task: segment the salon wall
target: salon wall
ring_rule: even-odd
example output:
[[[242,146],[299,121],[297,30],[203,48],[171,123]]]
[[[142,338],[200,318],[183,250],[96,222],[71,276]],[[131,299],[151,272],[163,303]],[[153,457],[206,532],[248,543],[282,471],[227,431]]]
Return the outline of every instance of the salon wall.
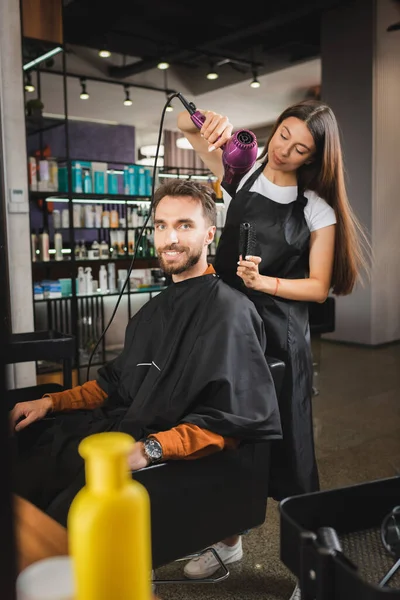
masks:
[[[347,189],[351,205],[369,237],[372,229],[372,186],[373,102],[373,0],[357,0],[344,8],[333,10],[324,16],[322,27],[322,99],[330,105],[335,113],[340,129],[346,172]],[[336,331],[327,337],[338,340],[366,344],[372,344],[372,286],[367,280],[363,286],[359,285],[350,296],[336,298]]]
[[[399,144],[400,130],[400,113],[399,109],[400,89],[400,31],[387,32],[387,26],[400,21],[400,5],[390,0],[379,0],[376,4],[376,19],[374,65],[374,107],[373,111],[374,131],[372,190],[372,233],[374,253],[374,263],[372,286],[372,343],[377,344],[400,339],[400,191],[399,178],[400,156]]]
[[[114,163],[135,162],[135,127],[128,125],[115,125],[69,120],[68,125],[69,154],[72,159],[76,158],[81,160],[113,162]],[[43,146],[49,145],[53,157],[65,157],[66,151],[65,126],[61,126],[48,131],[43,134]],[[39,134],[28,137],[28,153],[33,152],[40,147]]]
[[[326,337],[336,340],[371,345],[379,345],[400,339],[400,237],[399,166],[398,140],[400,132],[400,114],[398,108],[400,93],[400,32],[387,32],[387,27],[400,19],[399,10],[391,0],[356,0],[344,8],[333,10],[324,17],[322,32],[322,98],[331,105],[338,119],[342,137],[349,199],[370,240],[373,258],[369,277],[349,296],[337,299],[337,330]]]

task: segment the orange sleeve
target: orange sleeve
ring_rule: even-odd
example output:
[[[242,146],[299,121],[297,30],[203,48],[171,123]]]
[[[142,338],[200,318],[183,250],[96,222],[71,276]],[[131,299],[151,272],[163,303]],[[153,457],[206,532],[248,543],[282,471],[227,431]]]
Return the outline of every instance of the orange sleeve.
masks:
[[[231,438],[224,438],[223,436],[189,423],[184,423],[167,431],[157,433],[150,436],[158,440],[162,447],[163,451],[163,459],[169,460],[186,459],[197,459],[227,448],[232,449],[237,447],[239,440]]]
[[[49,394],[45,394],[45,397],[50,397],[52,402],[52,411],[56,412],[83,409],[93,409],[103,404],[104,401],[107,395],[102,388],[98,385],[97,381],[93,380],[87,382],[81,386],[76,386],[69,390]]]

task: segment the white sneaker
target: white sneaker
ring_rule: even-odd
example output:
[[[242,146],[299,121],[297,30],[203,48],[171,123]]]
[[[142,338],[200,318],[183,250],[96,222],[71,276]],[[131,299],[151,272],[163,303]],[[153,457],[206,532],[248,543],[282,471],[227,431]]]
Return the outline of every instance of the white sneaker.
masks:
[[[290,600],[301,600],[301,591],[299,585],[296,585],[296,586],[290,598]]]
[[[194,558],[187,563],[184,568],[184,575],[190,579],[202,579],[210,576],[218,570],[221,566],[211,551],[208,551],[198,557]],[[217,543],[212,546],[216,551],[221,559],[225,564],[229,564],[241,560],[243,556],[242,543],[241,536],[238,541],[234,546],[229,546],[222,542]]]

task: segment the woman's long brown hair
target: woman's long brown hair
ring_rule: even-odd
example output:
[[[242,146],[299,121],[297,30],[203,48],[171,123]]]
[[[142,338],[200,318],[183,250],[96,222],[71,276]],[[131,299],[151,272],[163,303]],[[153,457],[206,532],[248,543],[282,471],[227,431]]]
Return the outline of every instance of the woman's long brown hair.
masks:
[[[258,160],[262,161],[267,155],[269,143],[281,122],[290,117],[295,117],[306,123],[314,139],[316,151],[310,164],[305,164],[298,169],[297,174],[298,186],[301,191],[312,190],[322,198],[334,209],[337,218],[333,270],[331,284],[332,292],[336,295],[346,295],[351,293],[357,280],[362,280],[361,271],[369,272],[369,264],[368,257],[370,245],[362,226],[353,211],[347,196],[344,173],[343,161],[339,130],[335,116],[331,108],[322,102],[315,100],[305,100],[286,109],[278,118],[263,151]]]

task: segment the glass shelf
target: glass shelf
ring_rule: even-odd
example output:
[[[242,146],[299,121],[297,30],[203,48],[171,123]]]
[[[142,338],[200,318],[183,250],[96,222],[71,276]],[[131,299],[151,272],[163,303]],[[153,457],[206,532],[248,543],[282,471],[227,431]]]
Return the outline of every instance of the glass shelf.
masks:
[[[149,286],[145,287],[130,289],[129,294],[139,294],[160,292],[164,290],[167,286]],[[116,291],[114,292],[105,293],[81,294],[77,294],[76,297],[77,299],[82,298],[95,298],[99,297],[103,298],[108,297],[119,296],[120,292]],[[71,294],[63,296],[56,298],[51,298],[35,299],[34,302],[39,303],[56,301],[72,299],[71,298],[75,297]],[[123,295],[128,295],[128,290],[125,290]]]
[[[80,227],[74,226],[73,229],[75,230],[79,229],[80,230],[96,231],[105,230],[114,231],[123,230],[121,231],[130,230],[139,230],[143,228],[148,229],[154,229],[154,227],[150,225],[143,226],[131,227],[92,227],[78,226]],[[62,227],[58,228],[54,228],[55,231],[68,231],[71,229],[68,227]]]
[[[103,258],[99,258],[93,259],[94,258],[76,259],[73,261],[71,259],[56,261],[57,260],[41,261],[33,261],[32,266],[39,265],[37,266],[54,265],[70,265],[74,262],[80,264],[89,262],[97,263],[115,261],[130,261],[133,259],[133,255],[128,255],[122,256]],[[136,256],[135,263],[142,261],[147,263],[153,261],[158,261],[156,257],[140,257]],[[140,268],[147,268],[145,267],[137,267]]]
[[[150,203],[150,196],[146,196],[117,194],[100,194],[88,193],[82,194],[74,192],[71,194],[65,192],[51,191],[42,191],[30,190],[29,193],[30,198],[36,200],[44,199],[48,202],[68,203],[71,195],[72,197],[72,203],[85,203],[118,204],[134,204],[137,202],[145,202]]]

